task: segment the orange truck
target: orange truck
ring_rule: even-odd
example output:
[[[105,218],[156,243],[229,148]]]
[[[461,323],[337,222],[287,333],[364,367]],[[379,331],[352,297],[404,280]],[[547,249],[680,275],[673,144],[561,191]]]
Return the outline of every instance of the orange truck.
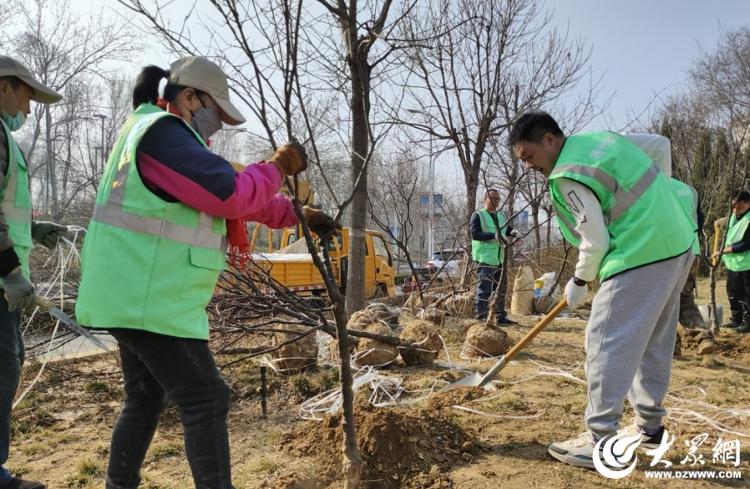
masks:
[[[253,261],[267,269],[272,277],[287,288],[302,296],[321,296],[326,294],[326,288],[322,276],[314,264],[311,256],[308,252],[304,238],[298,240],[298,228],[284,228],[278,247],[274,246],[272,232],[267,228],[257,225],[252,234],[251,241]],[[365,294],[367,298],[395,296],[395,274],[391,252],[383,234],[377,231],[367,230],[365,237],[366,248],[365,267]],[[350,228],[344,227],[340,236],[334,236],[328,243],[328,250],[336,281],[342,291],[346,289]]]

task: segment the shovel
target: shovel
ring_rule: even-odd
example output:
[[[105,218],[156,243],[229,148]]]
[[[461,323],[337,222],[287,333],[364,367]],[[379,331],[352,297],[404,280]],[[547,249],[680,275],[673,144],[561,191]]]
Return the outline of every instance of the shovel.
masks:
[[[85,338],[90,341],[96,346],[105,351],[110,353],[110,349],[100,340],[93,335],[90,331],[83,327],[57,307],[44,298],[37,296],[36,298],[37,304],[41,310],[45,311],[58,320],[66,327],[75,333]]]
[[[486,390],[491,388],[490,382],[496,375],[501,370],[513,359],[516,355],[563,310],[567,307],[567,301],[563,299],[542,318],[534,327],[503,356],[496,363],[488,372],[482,375],[476,372],[448,386],[447,389],[463,386],[474,387],[484,387]]]

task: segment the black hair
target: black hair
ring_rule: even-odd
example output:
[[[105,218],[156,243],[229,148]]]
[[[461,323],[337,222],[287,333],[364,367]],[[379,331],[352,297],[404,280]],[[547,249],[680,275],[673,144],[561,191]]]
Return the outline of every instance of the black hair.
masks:
[[[543,111],[533,111],[522,114],[516,121],[512,128],[508,137],[508,145],[513,148],[518,142],[524,141],[536,143],[540,141],[546,133],[550,133],[555,136],[563,137],[564,134],[555,120],[547,113]]]
[[[0,76],[0,81],[6,81],[10,84],[11,88],[15,89],[23,83],[20,79],[14,76],[2,76],[1,78]]]
[[[750,202],[750,192],[744,189],[743,189],[736,192],[733,198],[733,202],[743,201],[744,202]]]
[[[494,188],[488,188],[485,193],[485,198],[490,196],[490,193],[494,192],[499,194],[498,190]]]
[[[133,89],[132,102],[134,109],[144,103],[156,104],[159,94],[159,85],[162,79],[169,78],[170,74],[169,70],[165,70],[154,65],[150,65],[143,68],[137,78]],[[164,89],[164,94],[163,98],[168,102],[172,102],[186,86],[167,83]]]

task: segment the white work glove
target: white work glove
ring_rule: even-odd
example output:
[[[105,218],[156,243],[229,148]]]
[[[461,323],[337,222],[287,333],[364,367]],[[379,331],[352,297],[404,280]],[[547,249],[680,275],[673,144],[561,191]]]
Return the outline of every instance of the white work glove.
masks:
[[[20,267],[17,267],[3,278],[4,296],[8,305],[8,311],[13,312],[17,310],[32,310],[36,303],[36,297],[34,292],[34,288],[30,281],[22,273]]]
[[[495,234],[496,241],[497,240],[502,246],[506,246],[507,245],[507,241],[505,239],[502,235],[501,232],[497,231]]]
[[[510,236],[514,237],[515,238],[519,236],[519,234],[518,230],[515,229],[511,231]]]
[[[586,297],[588,290],[587,284],[577,285],[572,277],[568,282],[565,288],[565,298],[567,303],[570,308],[575,308],[583,302]]]

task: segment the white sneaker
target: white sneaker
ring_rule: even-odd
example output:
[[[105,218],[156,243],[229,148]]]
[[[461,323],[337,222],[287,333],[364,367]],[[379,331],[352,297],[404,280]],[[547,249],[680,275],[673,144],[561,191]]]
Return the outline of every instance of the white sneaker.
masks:
[[[565,441],[552,443],[548,447],[548,453],[554,458],[562,462],[579,467],[594,468],[593,453],[596,444],[594,440],[593,435],[589,432],[583,432],[578,437]]]

